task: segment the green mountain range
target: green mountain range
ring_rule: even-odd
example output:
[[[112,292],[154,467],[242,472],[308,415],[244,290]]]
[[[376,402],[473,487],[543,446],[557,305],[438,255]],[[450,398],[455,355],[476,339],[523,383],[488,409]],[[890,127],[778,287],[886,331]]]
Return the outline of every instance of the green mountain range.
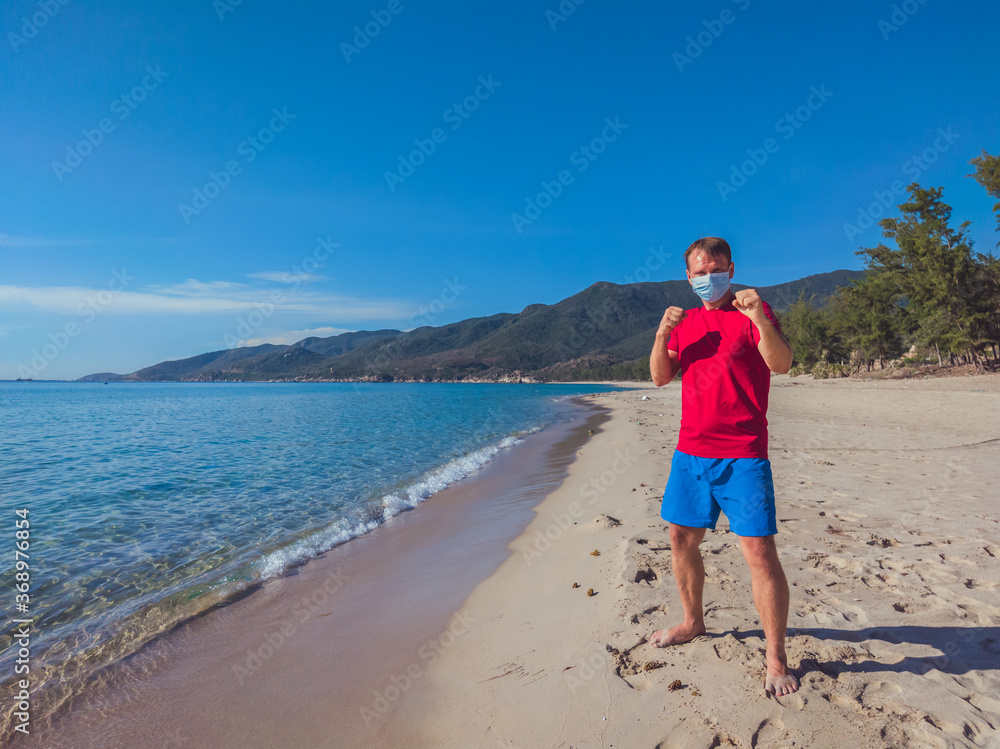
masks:
[[[436,327],[425,326],[404,332],[391,329],[351,332],[325,338],[310,337],[291,345],[267,344],[216,351],[176,361],[162,362],[127,375],[100,373],[79,378],[83,381],[275,381],[353,380],[370,381],[442,381],[465,380],[502,381],[529,379],[544,381],[565,380],[584,369],[635,361],[649,355],[663,310],[674,305],[688,309],[699,305],[686,280],[620,285],[603,281],[553,305],[533,304],[518,313],[501,313]],[[803,294],[819,306],[837,289],[864,275],[864,271],[838,270],[768,287],[757,287],[759,293],[779,314]],[[733,290],[749,288],[734,283]]]

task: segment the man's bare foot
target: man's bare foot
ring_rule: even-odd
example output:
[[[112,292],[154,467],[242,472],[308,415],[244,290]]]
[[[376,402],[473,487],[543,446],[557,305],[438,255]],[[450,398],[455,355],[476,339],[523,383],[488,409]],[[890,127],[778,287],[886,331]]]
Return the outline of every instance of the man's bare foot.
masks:
[[[662,648],[667,646],[685,643],[690,641],[697,637],[706,633],[705,624],[691,624],[683,623],[667,630],[660,630],[653,633],[649,639],[649,643],[653,646]]]
[[[800,687],[798,678],[786,670],[786,673],[778,675],[767,674],[766,678],[765,687],[766,692],[779,696],[784,696],[797,691]]]

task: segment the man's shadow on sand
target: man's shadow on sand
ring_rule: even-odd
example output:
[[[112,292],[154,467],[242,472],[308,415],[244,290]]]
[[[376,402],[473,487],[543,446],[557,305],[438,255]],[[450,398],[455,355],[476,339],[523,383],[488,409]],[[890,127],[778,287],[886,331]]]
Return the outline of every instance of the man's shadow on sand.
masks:
[[[858,643],[870,640],[879,640],[890,643],[929,646],[937,650],[939,654],[923,656],[907,656],[895,663],[886,663],[869,659],[855,661],[835,660],[822,661],[815,658],[802,658],[798,670],[800,676],[813,671],[819,671],[833,677],[843,673],[907,672],[922,675],[932,670],[955,675],[965,674],[977,670],[1000,670],[1000,627],[958,627],[889,626],[867,628],[859,630],[844,630],[829,628],[788,628],[788,639],[806,636],[817,639],[845,643]],[[764,640],[763,631],[730,632],[739,641],[755,637]]]

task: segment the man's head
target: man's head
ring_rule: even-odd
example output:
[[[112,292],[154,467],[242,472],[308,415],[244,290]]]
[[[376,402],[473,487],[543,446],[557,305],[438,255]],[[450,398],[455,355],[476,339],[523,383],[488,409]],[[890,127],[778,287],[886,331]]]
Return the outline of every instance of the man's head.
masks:
[[[727,271],[732,279],[735,266],[732,262],[731,249],[726,240],[716,237],[705,237],[694,241],[684,253],[689,283],[693,277]]]
[[[727,304],[732,295],[730,284],[735,268],[728,243],[723,239],[715,237],[705,237],[694,242],[685,253],[686,273],[693,290],[703,301],[706,308],[714,309]]]

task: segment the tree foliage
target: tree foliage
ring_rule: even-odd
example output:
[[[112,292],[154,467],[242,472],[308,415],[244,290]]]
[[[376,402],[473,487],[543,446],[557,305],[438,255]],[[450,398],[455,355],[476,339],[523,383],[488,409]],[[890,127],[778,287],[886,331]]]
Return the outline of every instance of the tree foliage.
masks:
[[[840,338],[835,331],[835,322],[829,308],[818,308],[814,306],[812,299],[806,299],[802,292],[798,299],[781,317],[782,330],[788,339],[793,351],[793,360],[800,368],[810,369],[821,361],[826,360],[843,358],[843,346]]]
[[[884,274],[872,274],[864,280],[842,290],[833,302],[834,329],[846,348],[853,354],[853,361],[869,363],[890,359],[899,355],[903,347],[901,329],[902,310],[898,303],[898,290]]]
[[[623,380],[650,381],[651,377],[649,362],[651,357],[647,356],[630,361],[611,364],[588,366],[580,366],[571,370],[567,378],[570,381],[600,381]]]
[[[977,169],[971,176],[981,185],[985,188],[988,193],[998,201],[993,205],[993,210],[997,215],[997,230],[1000,231],[1000,156],[992,156],[984,150],[981,155],[972,159],[970,163]]]
[[[867,269],[866,277],[840,289],[823,309],[816,308],[802,296],[785,314],[783,326],[790,341],[799,371],[812,370],[838,357],[849,358],[855,368],[900,357],[911,346],[940,361],[966,361],[982,366],[989,357],[1000,360],[1000,258],[975,252],[968,234],[968,220],[956,228],[951,225],[952,208],[943,201],[943,188],[923,188],[915,183],[908,186],[909,199],[899,205],[899,216],[880,220],[883,236],[891,242],[859,250]],[[994,197],[1000,198],[1000,158],[984,153],[970,162],[977,168],[973,177]],[[1000,202],[994,205],[1000,231]]]

